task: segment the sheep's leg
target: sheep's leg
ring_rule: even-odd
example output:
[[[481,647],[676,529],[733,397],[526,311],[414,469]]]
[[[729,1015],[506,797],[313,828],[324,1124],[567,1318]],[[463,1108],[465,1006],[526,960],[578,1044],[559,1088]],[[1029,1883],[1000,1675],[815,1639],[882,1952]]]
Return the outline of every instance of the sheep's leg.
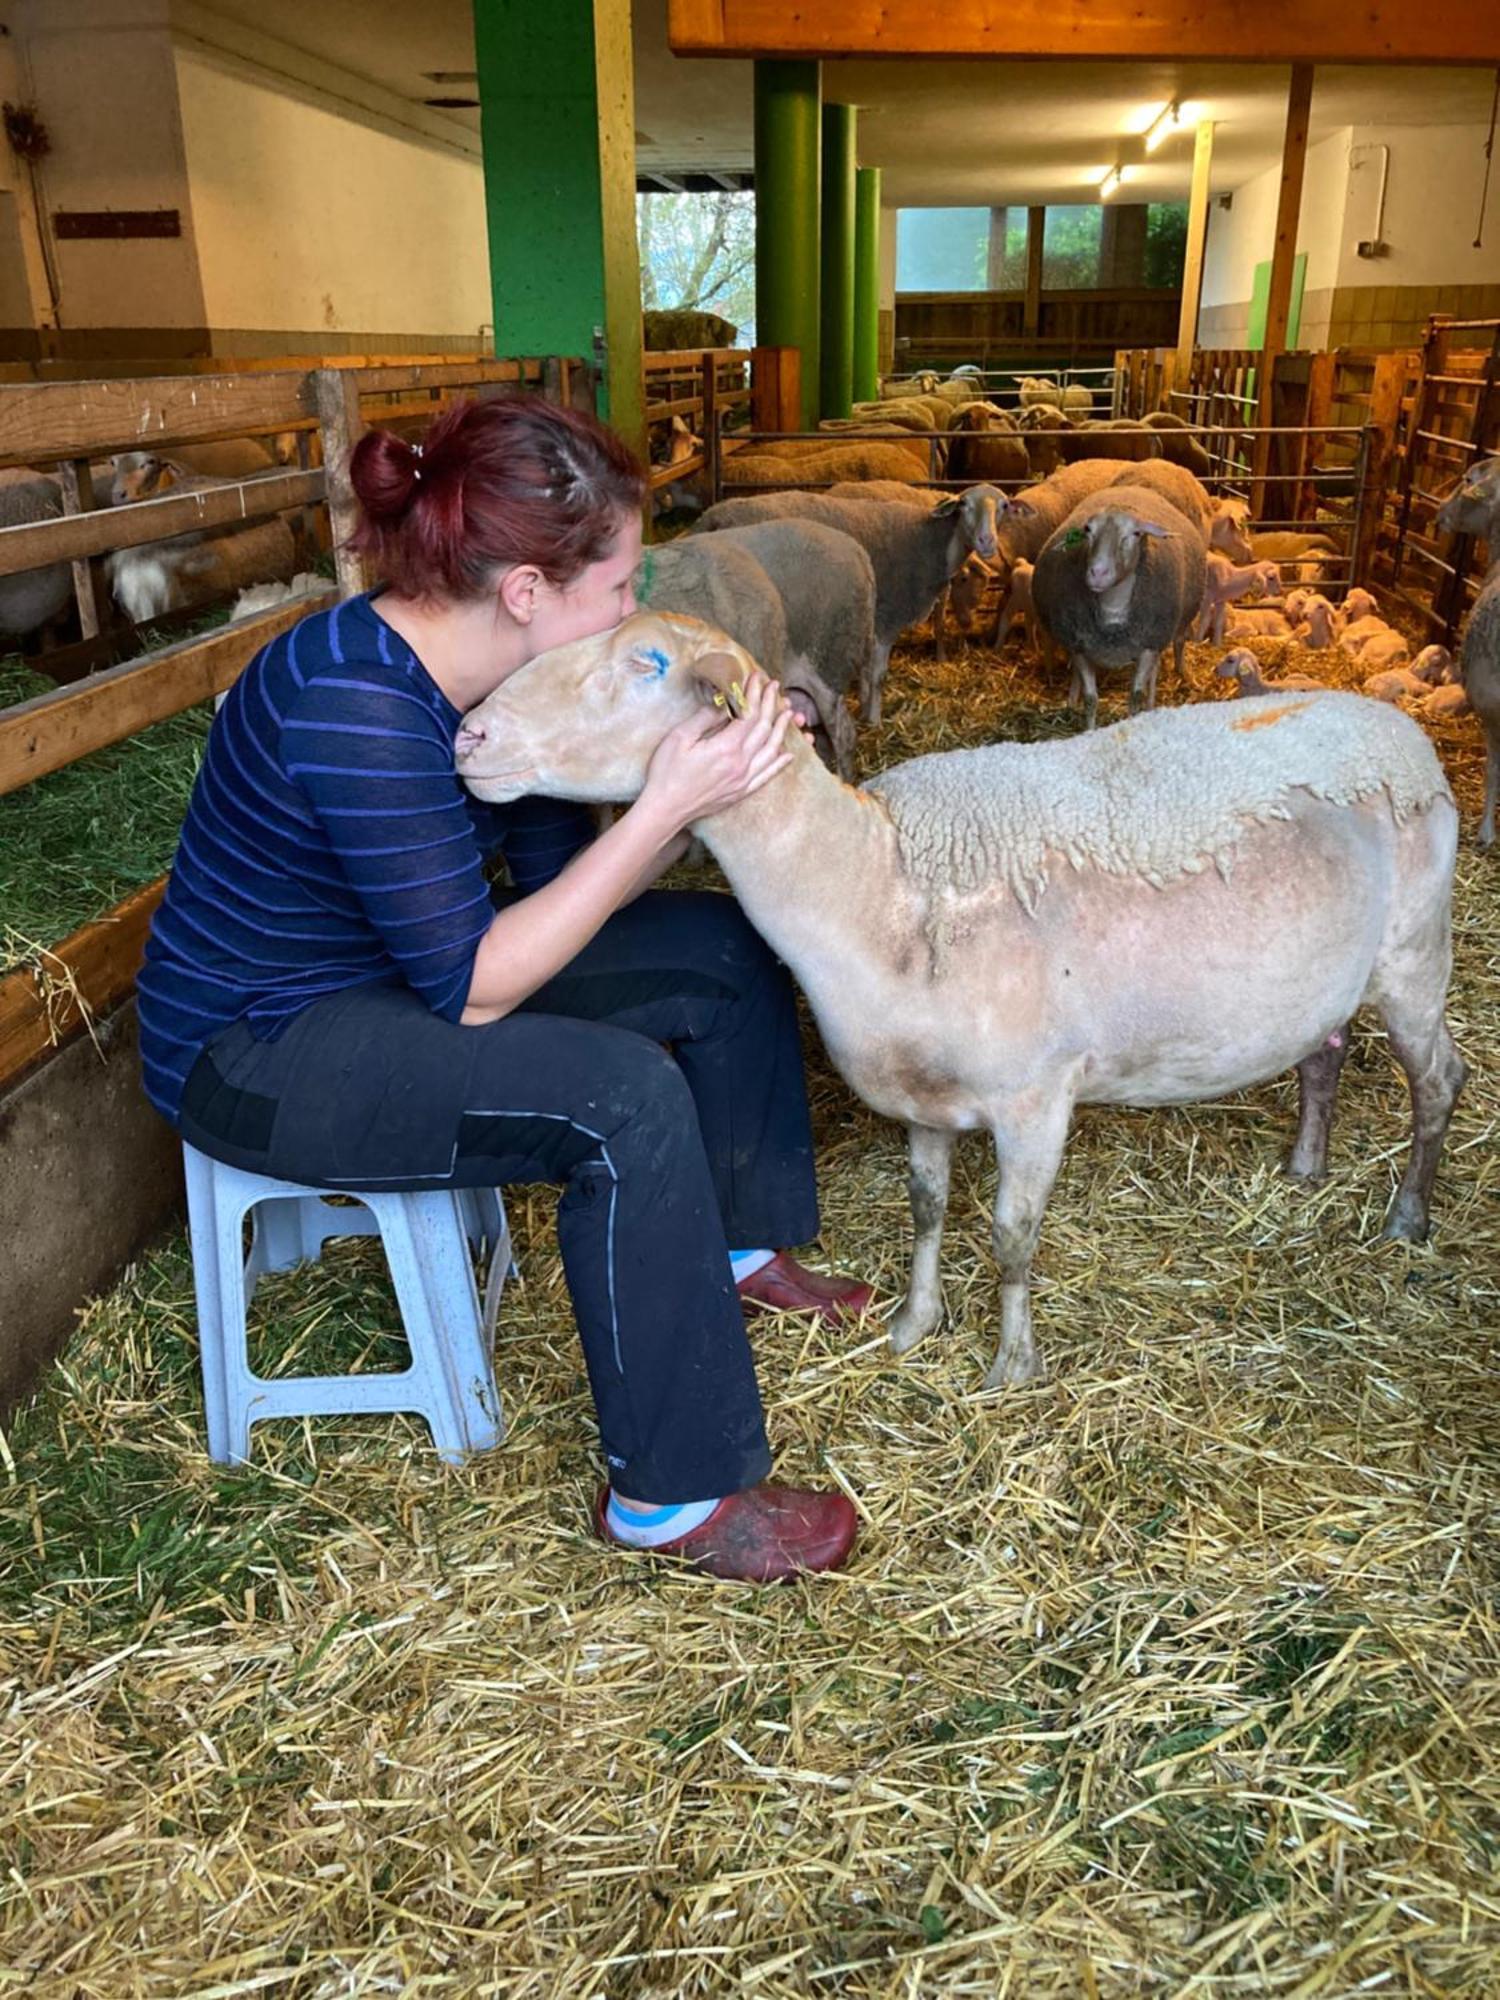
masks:
[[[1381,1011],[1393,1050],[1407,1076],[1412,1101],[1413,1133],[1407,1166],[1383,1232],[1388,1238],[1422,1242],[1428,1233],[1431,1190],[1451,1115],[1468,1072],[1438,1007],[1434,1018],[1421,1019],[1422,1010],[1402,1001],[1382,1000]]]
[[[1156,652],[1143,651],[1138,658],[1129,698],[1129,714],[1134,715],[1144,709],[1154,707],[1156,678],[1160,655]]]
[[[947,1205],[954,1133],[915,1125],[909,1127],[909,1190],[914,1226],[914,1240],[907,1294],[890,1325],[890,1345],[896,1354],[906,1353],[939,1322],[942,1306],[939,1270],[942,1229]]]
[[[932,613],[932,626],[934,637],[934,657],[938,663],[946,662],[946,628],[950,597],[949,588],[945,586],[936,599]]]
[[[1497,804],[1500,800],[1500,735],[1486,724],[1487,753],[1486,787],[1481,821],[1477,837],[1477,845],[1482,850],[1488,850],[1493,843],[1495,835],[1495,819]]]
[[[872,648],[861,677],[861,704],[864,723],[871,725],[878,724],[881,718],[881,702],[883,685],[888,669],[891,647],[890,643],[877,638]]]
[[[1298,1064],[1299,1094],[1299,1123],[1296,1138],[1285,1168],[1288,1178],[1311,1183],[1321,1182],[1326,1177],[1328,1149],[1340,1073],[1348,1052],[1349,1026],[1337,1030],[1318,1050]]]
[[[1179,685],[1186,685],[1185,665],[1186,633],[1180,633],[1174,642],[1173,648],[1176,677]],[[1152,706],[1154,706],[1154,682]]]
[[[1030,1305],[1030,1270],[1044,1213],[1062,1159],[1072,1108],[1071,1096],[1061,1092],[1055,1099],[1035,1107],[1025,1121],[995,1128],[994,1136],[1000,1177],[993,1219],[992,1243],[1001,1278],[1001,1330],[998,1350],[984,1383],[989,1389],[1041,1379],[1045,1370],[1033,1342]]]
[[[1096,726],[1098,701],[1097,688],[1092,664],[1083,654],[1075,653],[1070,658],[1071,678],[1068,698],[1070,705],[1076,705],[1081,697],[1084,713],[1084,729],[1091,730]]]

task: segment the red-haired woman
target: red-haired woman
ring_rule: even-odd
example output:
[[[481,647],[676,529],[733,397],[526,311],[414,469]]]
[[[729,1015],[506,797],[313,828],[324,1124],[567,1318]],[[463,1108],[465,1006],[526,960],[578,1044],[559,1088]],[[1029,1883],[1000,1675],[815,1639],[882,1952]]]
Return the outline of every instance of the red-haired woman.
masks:
[[[144,1075],[151,1100],[200,1151],[257,1172],[336,1190],[560,1182],[559,1239],[610,1470],[595,1520],[607,1540],[667,1550],[717,1575],[762,1578],[838,1566],[852,1545],[856,1517],[843,1496],[765,1485],[770,1462],[743,1316],[745,1306],[799,1306],[838,1319],[863,1309],[869,1288],[805,1271],[785,1251],[818,1231],[811,1143],[792,991],[785,972],[726,895],[652,891],[695,821],[750,795],[783,768],[787,712],[773,683],[759,679],[739,721],[706,711],[660,745],[641,796],[597,839],[584,808],[535,798],[496,808],[470,798],[454,774],[453,741],[462,715],[541,651],[612,627],[632,611],[643,477],[625,447],[598,423],[531,398],[460,405],[437,420],[421,448],[377,430],[356,447],[351,474],[364,514],[359,537],[388,586],[303,620],[255,657],[216,717],[139,984]],[[516,890],[492,898],[481,862],[502,849]]]

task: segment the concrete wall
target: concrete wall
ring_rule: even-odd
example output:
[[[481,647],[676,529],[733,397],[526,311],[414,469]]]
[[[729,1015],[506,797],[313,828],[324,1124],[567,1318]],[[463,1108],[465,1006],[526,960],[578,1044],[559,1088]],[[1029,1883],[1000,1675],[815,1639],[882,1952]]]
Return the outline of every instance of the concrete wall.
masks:
[[[447,336],[477,346],[490,311],[483,177],[479,161],[380,130],[277,89],[191,48],[177,51],[177,78],[205,313],[216,351],[244,350],[243,336],[275,331],[279,344],[334,335],[380,344],[392,337]]]
[[[1417,339],[1432,311],[1477,316],[1500,314],[1500,252],[1472,247],[1486,132],[1482,126],[1346,126],[1308,151],[1297,247],[1309,256],[1298,346],[1352,345],[1386,347]],[[1211,208],[1198,336],[1204,346],[1240,346],[1246,339],[1254,267],[1272,255],[1279,166],[1236,188],[1231,209]],[[1389,178],[1382,234],[1389,253],[1373,260],[1358,257],[1357,243],[1374,236],[1382,145],[1389,147]]]
[[[0,1099],[0,1415],[30,1390],[71,1334],[80,1306],[116,1282],[121,1268],[180,1201],[180,1145],[142,1094],[134,1002],[95,1025],[96,1041],[80,1036]]]

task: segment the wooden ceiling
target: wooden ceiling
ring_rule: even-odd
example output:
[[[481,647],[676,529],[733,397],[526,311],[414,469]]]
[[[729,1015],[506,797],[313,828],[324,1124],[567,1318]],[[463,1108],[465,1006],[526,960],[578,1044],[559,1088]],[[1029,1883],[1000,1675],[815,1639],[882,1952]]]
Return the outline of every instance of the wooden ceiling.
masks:
[[[1492,0],[1467,0],[1437,8],[1428,0],[937,0],[803,0],[669,0],[669,42],[677,55],[756,57],[942,57],[1243,60],[1256,62],[1423,63],[1500,63],[1500,7]]]

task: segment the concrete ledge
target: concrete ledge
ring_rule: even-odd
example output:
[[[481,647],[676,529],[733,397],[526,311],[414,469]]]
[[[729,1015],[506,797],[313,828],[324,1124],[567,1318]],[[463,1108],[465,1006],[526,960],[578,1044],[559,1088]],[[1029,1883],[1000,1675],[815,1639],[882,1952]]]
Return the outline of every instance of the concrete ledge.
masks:
[[[135,1006],[131,1000],[94,1027],[100,1047],[86,1036],[71,1043],[0,1098],[0,1415],[31,1391],[71,1335],[78,1309],[92,1296],[109,1287],[141,1244],[181,1203],[180,1142],[145,1099],[139,1079]]]

